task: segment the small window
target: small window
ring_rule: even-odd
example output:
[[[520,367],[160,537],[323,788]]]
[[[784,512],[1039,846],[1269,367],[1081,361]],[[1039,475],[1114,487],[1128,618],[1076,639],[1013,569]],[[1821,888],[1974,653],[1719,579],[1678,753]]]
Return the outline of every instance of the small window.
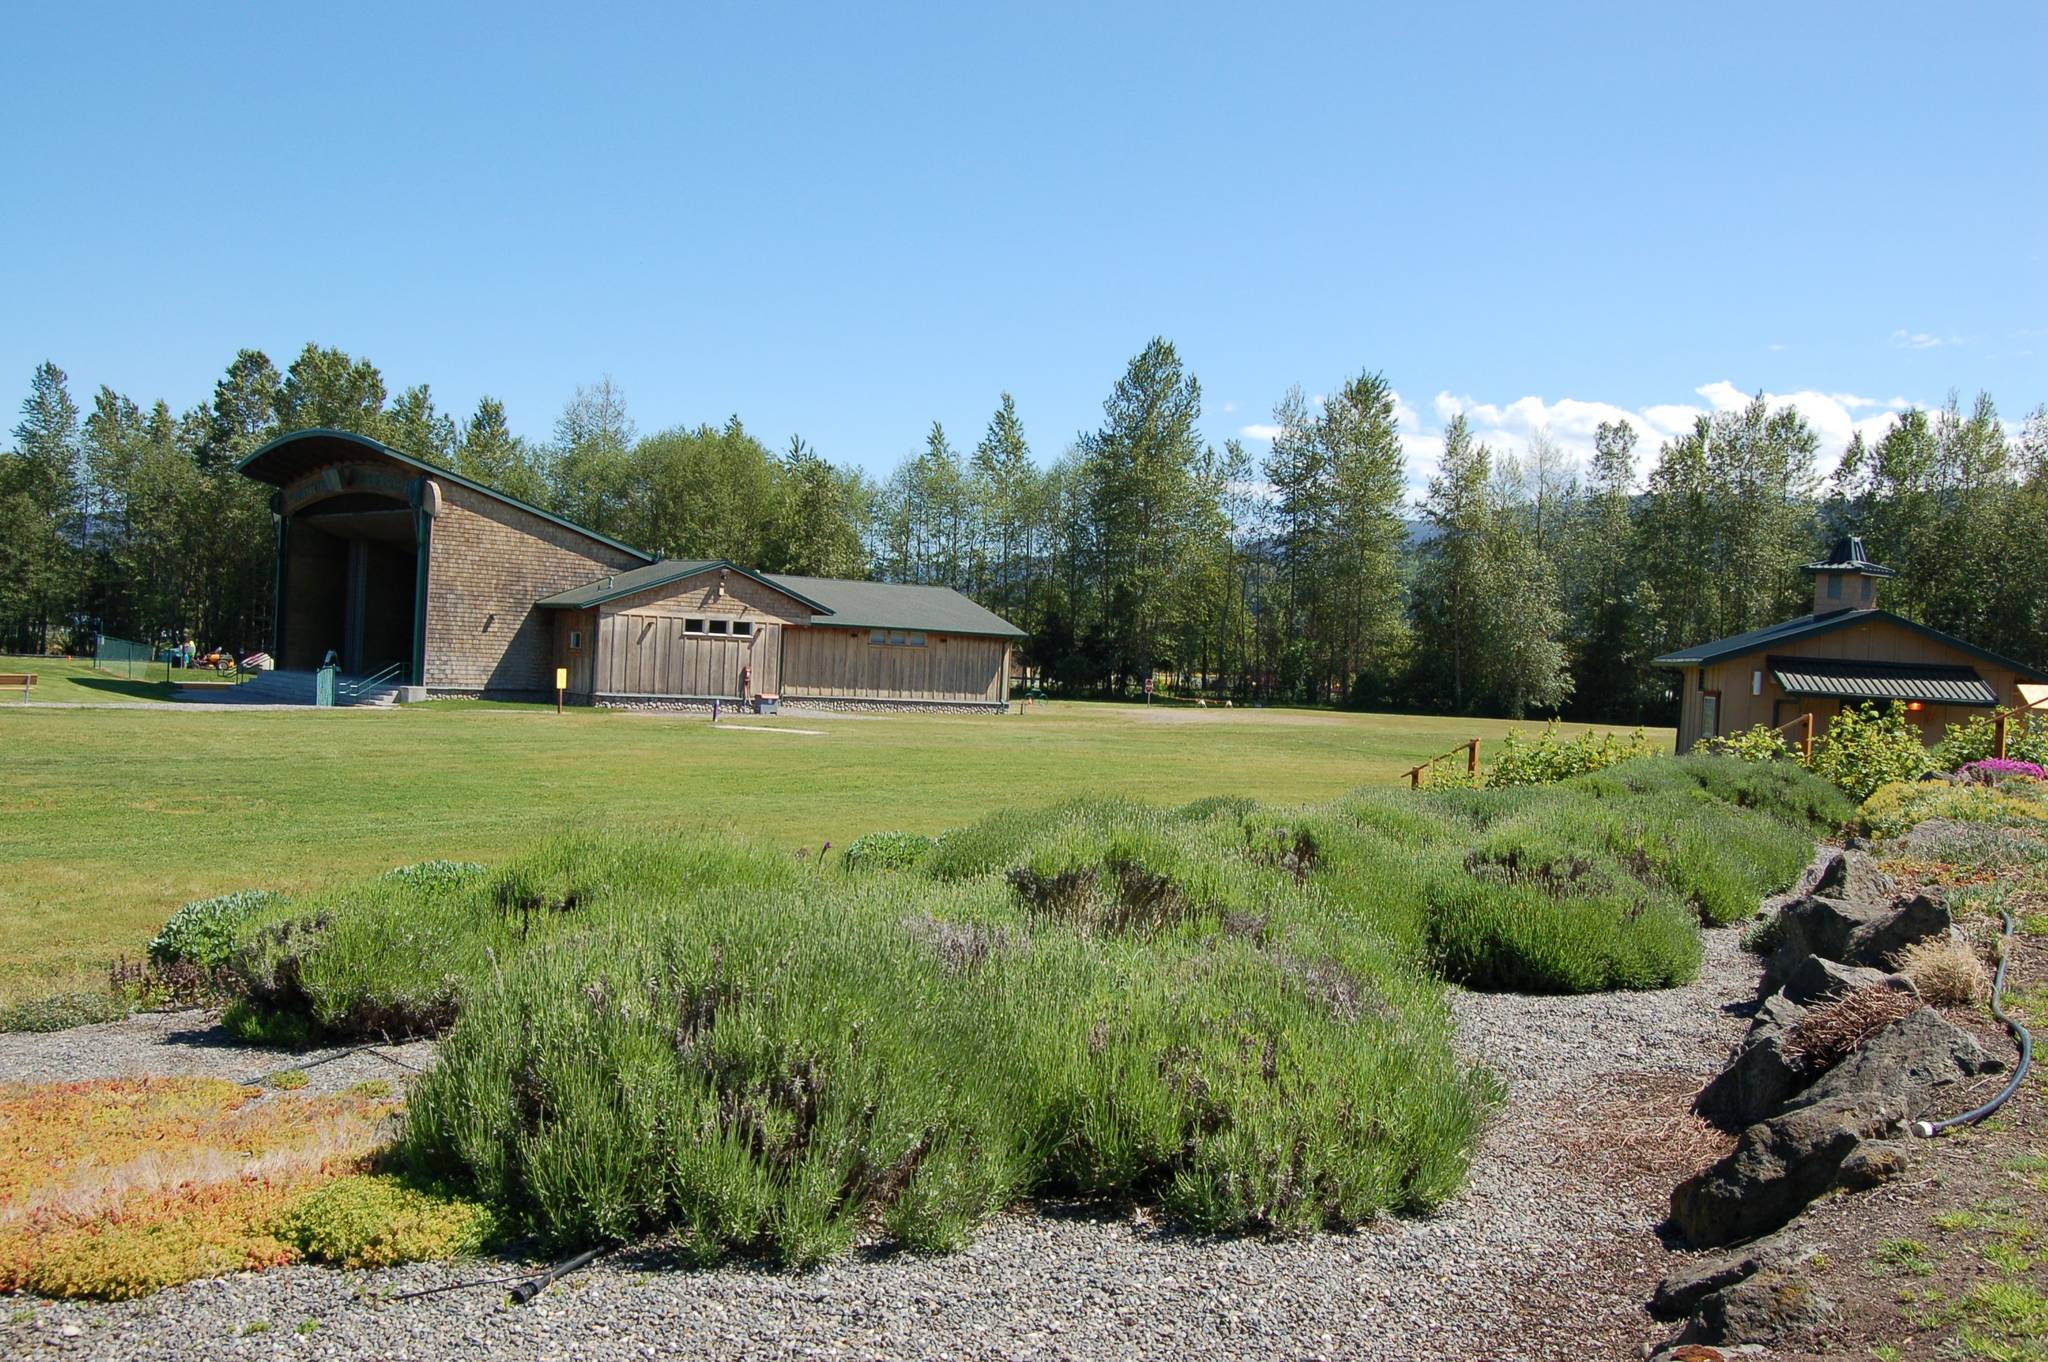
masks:
[[[1828,574],[1827,595],[1829,600],[1840,600],[1842,595],[1842,578],[1840,574]]]
[[[753,622],[742,620],[732,621],[731,630],[734,635],[743,636],[751,636],[753,632]]]
[[[1874,599],[1874,583],[1872,579],[1866,576],[1861,579],[1861,602],[1866,606],[1872,604]]]
[[[906,646],[919,647],[926,647],[926,635],[922,632],[910,632],[905,637]]]
[[[688,618],[683,621],[683,632],[700,634],[705,632],[706,621],[701,618]]]
[[[569,651],[576,652],[582,650],[582,630],[571,630],[568,634],[568,641],[567,646]]]
[[[1752,676],[1752,696],[1760,696],[1763,692],[1763,671],[1759,669],[1753,669]]]
[[[714,618],[709,621],[709,632],[714,635],[723,635],[728,633],[729,622],[722,618]]]

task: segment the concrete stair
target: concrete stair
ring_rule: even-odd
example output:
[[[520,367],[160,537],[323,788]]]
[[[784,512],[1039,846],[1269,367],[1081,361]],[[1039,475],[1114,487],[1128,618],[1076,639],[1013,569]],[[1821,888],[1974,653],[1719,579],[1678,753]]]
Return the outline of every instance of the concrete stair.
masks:
[[[209,688],[179,689],[180,698],[199,702],[256,705],[315,705],[317,696],[317,681],[315,672],[275,670],[260,673],[236,686],[216,690]],[[399,702],[400,685],[387,683],[365,692],[354,700],[352,708],[391,708]],[[340,680],[353,680],[357,678],[336,678]]]

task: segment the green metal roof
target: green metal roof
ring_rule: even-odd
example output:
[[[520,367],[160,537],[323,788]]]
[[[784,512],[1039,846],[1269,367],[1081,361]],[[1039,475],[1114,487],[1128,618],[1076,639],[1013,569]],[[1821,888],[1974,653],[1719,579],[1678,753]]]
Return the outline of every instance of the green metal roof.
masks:
[[[717,560],[662,560],[641,568],[613,574],[541,599],[535,603],[542,608],[589,608],[714,570],[729,571],[751,579],[792,598],[814,611],[828,612],[829,608],[770,577],[721,559]]]
[[[907,585],[774,574],[764,574],[769,583],[799,596],[823,603],[831,616],[813,622],[824,627],[879,628],[1016,638],[1025,636],[1022,630],[949,587]]]
[[[1766,663],[1778,685],[1787,695],[1827,697],[1847,700],[1910,701],[1991,708],[1998,704],[1997,694],[1970,666],[1916,664],[1773,656]]]
[[[237,463],[237,471],[247,477],[281,487],[302,473],[312,471],[321,460],[291,460],[285,456],[297,452],[291,447],[312,440],[332,440],[357,445],[384,457],[489,496],[634,557],[651,562],[655,555],[594,531],[452,471],[403,452],[376,439],[354,432],[329,428],[312,428],[283,434],[267,443]]]
[[[1703,666],[1729,658],[1770,651],[1774,646],[1817,636],[1860,623],[1883,621],[1939,642],[1994,665],[2011,669],[2029,680],[2048,681],[2048,673],[1994,653],[1933,628],[1880,609],[1852,609],[1799,617],[1767,627],[1679,650],[1652,659],[1652,665],[1667,668]]]

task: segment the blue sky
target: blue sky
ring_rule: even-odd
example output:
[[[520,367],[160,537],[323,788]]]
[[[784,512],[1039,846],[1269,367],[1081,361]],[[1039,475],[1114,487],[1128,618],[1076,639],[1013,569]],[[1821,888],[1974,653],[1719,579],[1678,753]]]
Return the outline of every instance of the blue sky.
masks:
[[[672,6],[591,18],[568,6],[236,7],[41,5],[10,13],[8,102],[0,123],[0,372],[17,396],[44,357],[68,369],[81,400],[102,381],[143,400],[197,403],[240,345],[287,361],[309,338],[373,358],[395,388],[422,379],[459,412],[495,393],[522,434],[542,437],[576,384],[612,375],[643,430],[739,415],[773,445],[798,431],[828,457],[885,471],[938,419],[968,448],[1008,388],[1043,459],[1091,425],[1123,363],[1155,333],[1171,337],[1203,382],[1209,434],[1256,433],[1290,383],[1317,393],[1365,367],[1391,376],[1420,462],[1449,410],[1510,445],[1539,425],[1581,448],[1598,418],[1627,410],[1653,429],[1756,389],[1797,399],[1836,447],[1854,422],[1882,422],[1892,404],[1990,388],[2010,419],[2048,398],[2047,5],[1417,5],[1405,16],[1373,6]]]

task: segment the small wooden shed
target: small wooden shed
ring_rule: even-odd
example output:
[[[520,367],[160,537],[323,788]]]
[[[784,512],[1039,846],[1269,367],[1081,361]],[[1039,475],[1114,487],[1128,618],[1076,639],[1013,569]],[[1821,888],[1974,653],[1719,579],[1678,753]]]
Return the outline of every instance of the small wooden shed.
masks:
[[[1928,742],[1939,740],[1950,723],[2024,703],[2021,686],[2048,681],[2047,673],[1877,607],[1878,585],[1896,572],[1869,560],[1860,537],[1838,539],[1827,559],[1803,567],[1814,580],[1813,612],[1769,627],[1664,654],[1652,663],[1683,674],[1676,749],[1685,753],[1701,740],[1740,732],[1759,724],[1776,727],[1811,713],[1817,733],[1847,704],[1902,702]]]
[[[1001,709],[1007,707],[1010,648],[1023,631],[952,589],[759,573],[730,561],[664,561],[606,576],[537,601],[552,616],[558,666],[567,670],[570,696],[584,703],[652,706],[692,706],[740,699],[743,668],[748,676],[747,693],[830,706],[905,709]]]

